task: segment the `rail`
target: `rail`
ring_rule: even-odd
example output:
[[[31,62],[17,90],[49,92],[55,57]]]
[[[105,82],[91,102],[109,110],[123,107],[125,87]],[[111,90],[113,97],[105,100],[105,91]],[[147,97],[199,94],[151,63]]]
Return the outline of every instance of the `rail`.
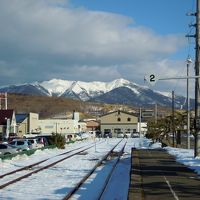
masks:
[[[65,197],[64,196],[63,200],[67,200],[73,196],[73,194],[75,194],[81,186],[95,171],[108,157],[119,144],[123,139],[119,141],[104,157],[103,155],[103,158],[98,162],[97,163],[82,179],[77,183],[71,191],[67,193]],[[124,148],[126,146],[123,146],[123,150]],[[121,149],[120,153],[122,151]]]

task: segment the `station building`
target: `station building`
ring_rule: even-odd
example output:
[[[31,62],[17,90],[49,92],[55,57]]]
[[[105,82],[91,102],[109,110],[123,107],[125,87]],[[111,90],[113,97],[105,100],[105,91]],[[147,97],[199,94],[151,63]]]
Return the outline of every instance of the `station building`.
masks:
[[[103,135],[109,133],[107,134],[111,133],[113,137],[118,137],[116,136],[120,133],[124,133],[122,134],[137,132],[138,126],[138,118],[134,115],[130,113],[123,111],[120,110],[112,112],[100,116],[100,128]]]

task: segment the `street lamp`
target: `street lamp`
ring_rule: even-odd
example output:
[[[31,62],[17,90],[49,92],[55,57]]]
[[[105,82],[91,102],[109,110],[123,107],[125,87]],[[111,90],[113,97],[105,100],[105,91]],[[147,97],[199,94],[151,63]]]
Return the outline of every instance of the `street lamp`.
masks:
[[[189,78],[187,78],[187,148],[190,149],[190,105],[189,90]],[[191,58],[189,57],[188,56],[186,63],[187,61],[187,77],[189,77],[189,67],[192,62]]]
[[[10,119],[6,117],[5,119],[6,121],[6,139],[10,138],[9,137],[10,131]]]
[[[141,139],[141,123],[142,113],[142,109],[140,107],[139,114],[139,136]]]

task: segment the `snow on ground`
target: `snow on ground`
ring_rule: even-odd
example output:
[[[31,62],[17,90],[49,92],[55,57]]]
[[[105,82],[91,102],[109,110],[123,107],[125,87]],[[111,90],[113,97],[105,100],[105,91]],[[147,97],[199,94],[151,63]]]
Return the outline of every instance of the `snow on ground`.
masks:
[[[119,142],[119,138],[104,139],[88,140],[67,145],[65,150],[55,149],[37,150],[35,154],[28,156],[24,155],[16,157],[10,160],[0,160],[0,175],[5,173],[47,158],[57,159],[56,155],[70,150],[76,148],[90,144],[95,146],[87,150],[87,155],[78,155],[56,165],[49,169],[33,175],[23,180],[1,190],[0,195],[0,200],[20,200],[24,199],[33,200],[51,200],[62,199],[66,193],[70,191],[77,181],[81,179],[87,172],[90,169],[104,156],[106,152]],[[112,177],[109,185],[104,196],[101,198],[104,200],[119,200],[127,199],[129,183],[129,175],[131,164],[131,148],[161,148],[161,143],[156,143],[152,144],[152,142],[145,138],[129,138],[122,157]],[[101,189],[100,185],[104,180],[109,171],[116,160],[115,159],[97,169],[98,170],[82,185],[80,190],[74,195],[73,199],[88,200],[96,199],[98,194]],[[176,157],[177,161],[189,166],[200,174],[200,159],[194,159],[193,150],[190,150],[165,147],[168,152]],[[120,144],[122,148],[124,143]],[[40,164],[41,168],[44,164]]]
[[[183,149],[179,148],[165,147],[166,148],[163,148],[167,150],[169,154],[173,155],[176,159],[176,161],[181,163],[187,166],[192,169],[197,173],[200,175],[200,157],[198,157],[194,158],[194,150],[192,149]]]

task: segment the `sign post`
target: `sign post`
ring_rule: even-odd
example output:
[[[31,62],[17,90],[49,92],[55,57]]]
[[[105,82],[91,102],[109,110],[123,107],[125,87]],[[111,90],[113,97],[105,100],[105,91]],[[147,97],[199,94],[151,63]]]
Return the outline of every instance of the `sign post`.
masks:
[[[194,76],[188,76],[188,73],[187,76],[174,77],[162,78],[158,78],[158,76],[156,74],[152,73],[149,75],[145,76],[144,80],[151,84],[153,86],[159,80],[164,80],[181,79],[187,79],[187,80],[191,79],[195,79],[196,86],[195,89],[195,126],[196,133],[195,138],[195,146],[194,151],[195,153],[194,157],[199,156],[200,156],[200,105],[199,101],[200,103],[200,94],[199,90],[200,86],[200,77],[199,72]],[[190,138],[189,126],[189,122],[188,123],[188,132],[187,136],[188,144],[188,149],[190,146]],[[188,68],[191,61],[192,60],[188,60]],[[187,94],[188,101],[187,99],[189,105],[189,99]],[[200,57],[199,59],[199,64],[200,62]],[[188,108],[189,110],[189,106],[188,104]],[[189,93],[188,90],[187,93]],[[200,8],[200,3],[199,6]],[[188,117],[189,119],[189,115]],[[188,118],[188,122],[189,120]],[[189,114],[189,111],[188,112]]]

